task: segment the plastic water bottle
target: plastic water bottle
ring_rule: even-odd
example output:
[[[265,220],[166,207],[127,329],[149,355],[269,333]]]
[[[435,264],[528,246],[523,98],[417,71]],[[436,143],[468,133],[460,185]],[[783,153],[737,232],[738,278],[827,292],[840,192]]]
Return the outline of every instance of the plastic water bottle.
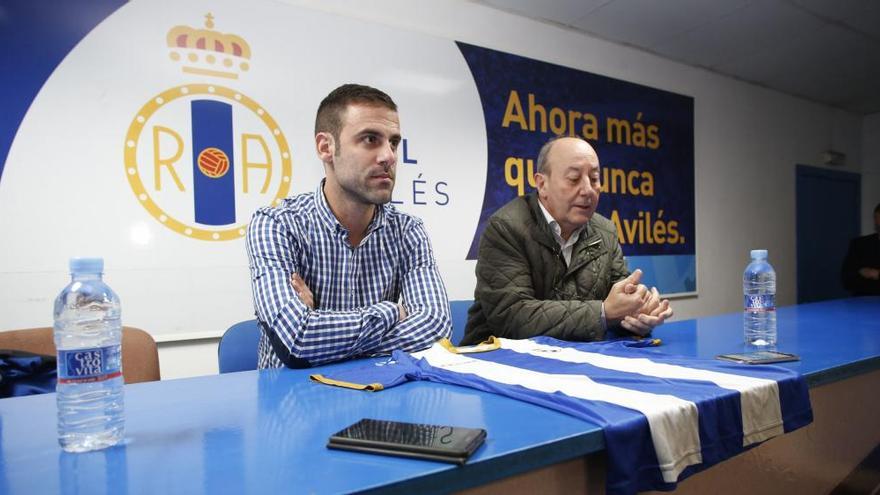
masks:
[[[124,408],[121,357],[121,313],[119,297],[102,281],[103,258],[72,258],[69,263],[72,281],[56,298],[54,306],[54,338],[57,350],[57,399],[59,443],[64,450],[70,452],[83,452],[105,448],[118,443],[124,436]]]
[[[751,250],[751,261],[744,271],[743,278],[744,308],[743,321],[745,342],[749,345],[758,346],[772,346],[776,344],[777,338],[775,297],[776,291],[776,274],[772,267],[767,260],[767,250]]]

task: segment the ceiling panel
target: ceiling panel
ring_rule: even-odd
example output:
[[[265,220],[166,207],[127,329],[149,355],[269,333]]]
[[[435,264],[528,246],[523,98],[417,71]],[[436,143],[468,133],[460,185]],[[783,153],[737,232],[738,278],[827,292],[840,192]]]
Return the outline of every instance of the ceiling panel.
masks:
[[[846,0],[840,1],[818,0],[792,0],[793,4],[826,19],[838,21],[862,33],[874,38],[874,42],[880,40],[880,3],[876,0]]]
[[[574,27],[600,36],[604,38],[647,47],[656,45],[674,36],[694,29],[728,13],[737,10],[748,2],[743,1],[669,0],[664,3],[665,8],[658,9],[656,0],[613,0],[572,23]]]
[[[880,112],[880,16],[880,0],[547,0],[540,2],[524,0],[483,0],[485,4],[534,19],[563,24],[593,36],[628,45],[674,60],[818,102],[833,105],[863,114]]]
[[[797,43],[800,37],[805,35],[804,30],[816,30],[822,28],[823,24],[814,18],[778,0],[770,0],[751,4],[672,40],[658,47],[658,51],[672,58],[680,58],[696,65],[713,68],[740,58],[753,57],[764,52],[768,49]]]
[[[611,0],[555,0],[543,2],[536,2],[532,0],[486,0],[481,3],[497,8],[526,16],[533,19],[545,20],[565,25],[571,25],[573,21],[578,19],[609,2]]]
[[[725,61],[749,49],[736,41],[741,37],[742,28],[740,20],[743,16],[733,13],[728,17],[720,18],[694,29],[669,38],[664,42],[649,48],[654,52],[675,60],[682,61],[692,65],[711,68],[717,65],[721,61]]]
[[[854,58],[861,55],[862,46],[859,42],[858,36],[832,25],[823,25],[816,30],[800,34],[795,38],[771,45],[746,57],[736,57],[720,62],[714,68],[720,72],[735,75],[740,78],[800,95],[812,94],[807,88],[812,86],[818,88],[811,80],[828,80],[832,74],[845,74],[851,77],[858,76],[859,67]],[[840,99],[829,93],[829,99]],[[840,85],[841,89],[845,89],[845,85]]]

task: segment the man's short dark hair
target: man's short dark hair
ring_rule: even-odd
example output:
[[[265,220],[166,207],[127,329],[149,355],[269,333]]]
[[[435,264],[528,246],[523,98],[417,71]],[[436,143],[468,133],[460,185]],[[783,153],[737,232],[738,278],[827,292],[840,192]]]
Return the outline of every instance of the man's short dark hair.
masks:
[[[350,104],[357,103],[384,107],[397,112],[397,106],[390,96],[382,91],[372,87],[356,84],[344,84],[334,90],[323,99],[318,108],[315,124],[315,134],[322,132],[328,132],[338,141],[342,124],[342,114]]]
[[[879,203],[875,206],[874,211],[874,213],[875,215],[879,213],[880,213],[880,203]]]

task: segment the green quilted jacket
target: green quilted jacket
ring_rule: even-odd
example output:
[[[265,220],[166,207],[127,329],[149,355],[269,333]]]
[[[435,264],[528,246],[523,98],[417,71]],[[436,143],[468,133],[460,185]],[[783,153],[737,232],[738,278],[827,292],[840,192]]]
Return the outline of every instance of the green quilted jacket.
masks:
[[[491,216],[481,239],[476,274],[475,302],[469,310],[463,345],[477,344],[490,336],[518,339],[541,335],[575,341],[603,340],[606,331],[601,318],[601,305],[614,283],[629,275],[618,240],[614,223],[599,214],[593,216],[573,248],[570,266],[566,266],[561,250],[539,207],[535,193],[512,200]]]

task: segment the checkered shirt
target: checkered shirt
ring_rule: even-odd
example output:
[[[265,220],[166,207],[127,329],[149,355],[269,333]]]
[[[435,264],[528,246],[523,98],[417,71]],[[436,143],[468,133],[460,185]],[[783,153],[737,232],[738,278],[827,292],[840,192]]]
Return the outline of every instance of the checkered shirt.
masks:
[[[285,362],[279,355],[303,360],[312,365],[361,356],[385,354],[397,349],[412,351],[426,348],[439,339],[450,337],[451,324],[446,290],[437,268],[429,238],[420,219],[397,210],[390,204],[379,206],[362,242],[353,249],[348,242],[348,231],[339,223],[326,202],[322,181],[315,193],[304,193],[285,199],[279,206],[261,208],[253,216],[248,229],[246,241],[256,317],[264,324],[259,346],[258,365],[260,369],[283,366]],[[292,273],[298,273],[313,292],[315,309],[309,309],[297,295],[290,282]],[[397,303],[401,298],[409,316],[399,322]]]

